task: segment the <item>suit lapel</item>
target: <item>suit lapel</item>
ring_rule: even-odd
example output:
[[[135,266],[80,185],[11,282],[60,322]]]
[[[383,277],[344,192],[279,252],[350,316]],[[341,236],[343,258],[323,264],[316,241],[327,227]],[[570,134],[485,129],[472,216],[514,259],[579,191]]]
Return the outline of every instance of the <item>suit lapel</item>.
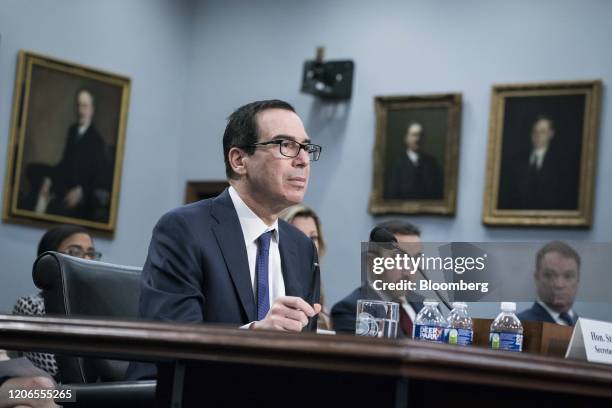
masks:
[[[533,312],[543,320],[543,321],[552,323],[556,323],[555,319],[549,314],[547,310],[542,307],[539,303],[535,302],[532,308]]]
[[[214,199],[211,214],[219,222],[212,229],[222,253],[225,262],[235,288],[249,322],[256,320],[256,305],[251,280],[247,254],[243,234],[237,214],[230,197],[227,188],[224,192]]]
[[[423,305],[422,301],[411,301],[407,303],[409,303],[415,312],[415,320],[416,318],[416,317],[423,307]]]
[[[295,242],[289,238],[289,233],[285,225],[279,219],[279,250],[281,258],[281,265],[285,289],[285,294],[288,296],[294,296],[303,297],[303,289],[298,274],[297,250]]]

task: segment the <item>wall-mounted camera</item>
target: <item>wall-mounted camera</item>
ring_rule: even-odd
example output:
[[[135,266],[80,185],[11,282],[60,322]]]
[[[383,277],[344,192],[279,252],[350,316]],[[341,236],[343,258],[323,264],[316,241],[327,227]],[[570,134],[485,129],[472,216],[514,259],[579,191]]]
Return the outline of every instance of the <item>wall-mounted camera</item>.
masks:
[[[324,47],[318,47],[316,53],[316,59],[305,61],[304,66],[301,92],[314,95],[323,99],[338,100],[346,100],[351,98],[354,67],[354,64],[352,60],[323,61],[324,55]]]

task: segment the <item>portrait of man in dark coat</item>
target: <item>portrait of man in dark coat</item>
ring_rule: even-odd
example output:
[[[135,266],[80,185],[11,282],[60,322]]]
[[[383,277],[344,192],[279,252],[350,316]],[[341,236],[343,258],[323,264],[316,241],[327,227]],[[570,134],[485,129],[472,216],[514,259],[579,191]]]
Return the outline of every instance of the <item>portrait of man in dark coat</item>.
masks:
[[[129,105],[131,81],[128,77],[25,51],[19,51],[16,88],[23,91],[16,92],[12,107],[16,117],[11,126],[8,166],[10,170],[6,175],[3,211],[6,221],[48,227],[49,223],[73,224],[113,234],[118,220],[119,196]]]
[[[405,152],[395,164],[387,178],[388,182],[385,192],[384,197],[388,199],[443,199],[443,176],[438,162],[433,156],[423,151],[423,140],[425,136],[424,128],[422,124],[418,122],[412,122],[407,126],[404,138]]]
[[[551,117],[546,115],[539,115],[533,123],[530,135],[530,148],[516,154],[508,165],[505,178],[502,183],[503,193],[499,208],[516,209],[532,209],[539,210],[572,209],[577,208],[577,200],[576,187],[572,188],[571,179],[577,177],[571,173],[572,167],[555,141],[556,130],[555,123]]]
[[[37,213],[44,213],[91,220],[99,220],[101,212],[100,208],[108,204],[112,180],[112,169],[109,165],[105,143],[93,122],[95,109],[94,98],[91,92],[86,89],[80,89],[76,95],[76,103],[77,121],[69,127],[61,159],[56,165],[52,166],[37,163],[33,163],[28,166],[27,172],[32,184],[32,192],[26,201],[25,207]]]

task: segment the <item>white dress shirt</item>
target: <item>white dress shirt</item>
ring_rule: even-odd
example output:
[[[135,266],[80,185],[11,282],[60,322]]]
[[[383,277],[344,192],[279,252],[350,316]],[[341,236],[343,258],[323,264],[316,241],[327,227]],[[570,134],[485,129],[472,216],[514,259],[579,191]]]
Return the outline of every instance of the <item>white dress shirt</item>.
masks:
[[[540,300],[538,300],[537,303],[544,308],[557,324],[563,325],[567,326],[567,323],[560,318],[560,313],[555,311],[548,306],[547,304]],[[575,320],[575,316],[574,311],[570,309],[568,312],[569,316],[571,317],[573,321]]]
[[[258,245],[257,240],[259,236],[268,231],[274,231],[271,239],[269,253],[268,273],[269,305],[271,306],[277,298],[285,295],[285,288],[281,265],[281,259],[279,249],[279,232],[277,219],[270,227],[254,213],[244,202],[234,188],[231,185],[228,190],[231,199],[236,210],[241,227],[247,252],[248,262],[252,286],[255,299],[257,299],[256,286],[256,261]]]
[[[535,164],[538,171],[541,169],[547,150],[547,148],[540,148],[538,149],[534,149],[531,154],[530,157],[529,164],[531,165]]]
[[[418,166],[419,162],[419,154],[411,150],[407,150],[406,152],[407,156],[414,166]]]
[[[86,132],[88,129],[90,125],[90,122],[87,122],[87,123],[83,125],[79,125],[77,131],[77,140],[81,138]]]

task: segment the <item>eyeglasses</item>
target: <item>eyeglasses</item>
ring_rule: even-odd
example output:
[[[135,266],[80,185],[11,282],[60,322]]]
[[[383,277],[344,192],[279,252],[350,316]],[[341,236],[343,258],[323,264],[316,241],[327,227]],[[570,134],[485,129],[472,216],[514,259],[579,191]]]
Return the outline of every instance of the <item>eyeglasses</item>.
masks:
[[[95,260],[99,260],[102,255],[101,253],[93,250],[85,251],[79,246],[71,246],[67,248],[62,252],[68,255],[81,258]]]
[[[308,153],[310,161],[318,161],[322,150],[322,147],[318,145],[309,143],[304,144],[288,139],[278,139],[269,141],[257,143],[247,146],[252,147],[269,145],[278,144],[281,155],[291,158],[297,157],[299,154],[301,149]]]

